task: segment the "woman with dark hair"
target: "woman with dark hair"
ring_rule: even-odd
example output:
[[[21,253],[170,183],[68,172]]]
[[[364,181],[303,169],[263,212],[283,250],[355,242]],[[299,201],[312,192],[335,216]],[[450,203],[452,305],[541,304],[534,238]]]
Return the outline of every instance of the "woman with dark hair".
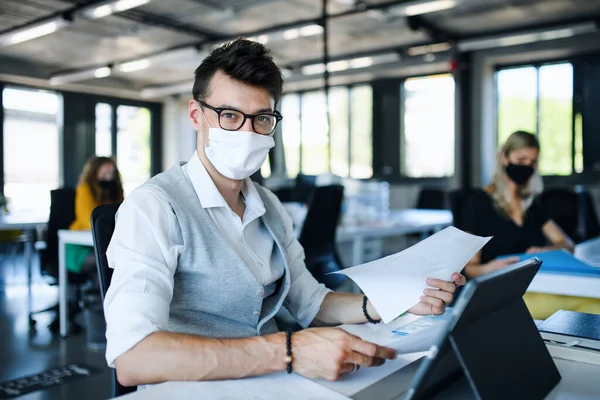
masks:
[[[75,202],[75,219],[70,226],[69,230],[91,230],[90,218],[93,211],[98,205],[123,202],[124,197],[123,188],[121,178],[115,162],[110,158],[92,156],[86,163],[82,171],[76,191]],[[69,271],[77,273],[83,272],[95,277],[96,271],[96,265],[93,251],[87,246],[83,246],[68,244],[66,248],[66,266]]]

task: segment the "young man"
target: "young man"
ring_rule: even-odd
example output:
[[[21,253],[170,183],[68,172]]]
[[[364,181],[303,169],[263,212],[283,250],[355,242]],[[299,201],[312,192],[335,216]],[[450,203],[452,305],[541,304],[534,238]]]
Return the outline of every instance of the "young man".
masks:
[[[214,50],[196,70],[192,101],[188,102],[191,126],[197,131],[197,151],[188,162],[156,176],[130,194],[120,208],[114,234],[107,255],[114,274],[105,301],[107,324],[107,362],[116,368],[119,381],[127,386],[148,384],[172,380],[213,380],[259,375],[286,369],[286,334],[279,332],[273,318],[283,304],[302,327],[367,322],[362,307],[363,295],[334,293],[317,283],[305,267],[303,250],[294,235],[291,220],[276,197],[269,191],[252,183],[248,177],[259,169],[273,143],[272,133],[281,116],[274,110],[282,92],[282,78],[268,51],[261,44],[240,39]],[[396,356],[394,351],[362,340],[339,329],[326,327],[305,329],[292,334],[292,370],[309,378],[336,379],[360,366],[376,366]],[[465,284],[465,278],[455,273],[454,282],[427,280],[432,287],[410,311],[417,314],[440,314],[451,301],[456,286]],[[373,319],[380,318],[369,302],[366,313]]]

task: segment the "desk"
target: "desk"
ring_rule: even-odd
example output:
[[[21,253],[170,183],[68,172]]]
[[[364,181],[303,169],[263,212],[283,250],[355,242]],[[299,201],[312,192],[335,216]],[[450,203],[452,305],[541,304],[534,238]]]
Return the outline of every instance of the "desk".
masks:
[[[554,359],[562,378],[558,385],[551,391],[545,400],[576,400],[600,398],[600,387],[597,383],[597,379],[600,374],[600,366],[558,359]],[[416,370],[412,364],[387,376],[368,387],[367,390],[352,396],[357,399],[393,399],[402,400],[404,396],[402,393],[410,382]],[[180,400],[194,399],[206,384],[211,384],[211,382],[166,382],[123,397],[123,399],[140,400],[152,400],[165,398],[166,393],[169,399]],[[467,381],[463,379],[458,381],[433,398],[437,400],[456,399],[474,399]],[[272,399],[279,398],[277,393],[270,391],[267,382],[269,376],[259,377],[264,388],[264,398]],[[207,400],[216,400],[225,398],[225,393],[220,393],[216,396],[202,396]],[[217,384],[222,382],[213,382]]]
[[[584,276],[560,274],[545,272],[542,267],[527,290],[531,292],[579,297],[600,298],[600,267],[598,276]],[[575,248],[575,256],[579,259],[592,265],[598,266],[600,261],[600,238],[595,238],[579,244]]]
[[[47,223],[48,217],[34,214],[35,213],[16,213],[12,214],[0,214],[0,231],[5,231],[18,230],[22,231],[25,237],[24,246],[24,256],[27,269],[28,303],[28,310],[30,313],[32,308],[31,306],[32,298],[31,298],[33,258],[33,246],[36,239],[36,232],[39,227],[44,225]]]
[[[61,337],[66,337],[68,334],[69,325],[68,316],[68,303],[67,294],[68,284],[65,254],[65,244],[76,244],[80,245],[93,246],[93,241],[91,231],[82,231],[60,230],[58,232],[58,247],[59,262],[58,266],[59,284],[59,299],[60,331]]]
[[[452,225],[453,220],[452,213],[447,210],[406,209],[391,211],[388,219],[371,223],[352,225],[343,225],[338,228],[336,234],[337,243],[352,242],[352,265],[355,266],[363,263],[364,244],[366,239],[380,238],[416,234],[421,234],[425,235],[429,232],[435,232]]]

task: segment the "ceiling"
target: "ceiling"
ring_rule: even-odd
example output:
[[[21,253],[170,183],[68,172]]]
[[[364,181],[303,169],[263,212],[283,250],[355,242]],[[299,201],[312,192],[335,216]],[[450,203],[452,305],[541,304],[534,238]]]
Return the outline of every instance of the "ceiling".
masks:
[[[86,87],[89,91],[110,89],[141,93],[146,89],[191,82],[194,70],[212,47],[240,35],[262,40],[272,49],[276,63],[285,68],[290,82],[315,79],[314,75],[303,75],[303,66],[320,63],[323,52],[322,30],[317,25],[322,12],[322,0],[153,0],[146,4],[96,20],[87,19],[76,13],[80,8],[96,4],[99,0],[1,0],[0,5],[0,33],[52,16],[73,15],[73,22],[65,28],[45,36],[0,48],[0,78],[6,80],[24,77],[44,82],[58,74],[112,66],[112,75],[101,78],[86,78],[74,83],[79,88]],[[405,57],[408,48],[431,43],[448,42],[452,43],[530,29],[555,29],[564,25],[600,21],[600,0],[453,0],[456,6],[444,10],[407,17],[403,7],[416,4],[414,0],[395,1],[385,0],[328,0],[328,46],[331,59],[354,59],[377,54],[393,54]],[[115,67],[122,63],[141,59],[149,60],[145,69],[126,73]],[[386,73],[381,67],[361,65],[355,73],[374,78]],[[291,30],[295,24],[305,27],[307,36]],[[398,60],[383,57],[384,64],[398,65]],[[57,88],[73,88],[72,84],[63,84]],[[348,76],[348,70],[339,75]]]

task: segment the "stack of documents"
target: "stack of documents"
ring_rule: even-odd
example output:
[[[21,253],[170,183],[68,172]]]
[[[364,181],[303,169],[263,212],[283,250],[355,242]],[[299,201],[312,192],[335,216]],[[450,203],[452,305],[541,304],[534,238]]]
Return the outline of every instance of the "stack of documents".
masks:
[[[451,282],[452,273],[461,272],[470,259],[489,241],[492,237],[481,237],[469,234],[454,227],[449,227],[403,251],[381,259],[337,272],[348,276],[362,289],[386,324],[390,322],[419,302],[424,290],[429,286],[425,283],[427,278],[435,278]]]

